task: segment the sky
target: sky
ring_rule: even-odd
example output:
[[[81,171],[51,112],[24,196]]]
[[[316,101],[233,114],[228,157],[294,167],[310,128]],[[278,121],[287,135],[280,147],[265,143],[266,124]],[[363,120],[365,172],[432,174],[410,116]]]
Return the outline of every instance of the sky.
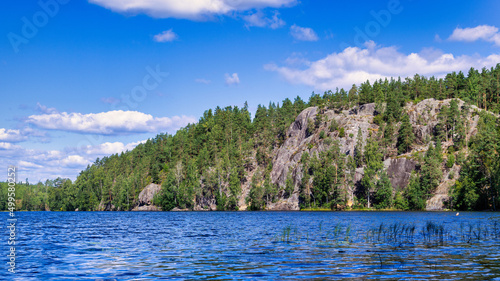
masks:
[[[320,93],[386,77],[406,77],[416,75],[443,77],[448,72],[495,66],[500,60],[499,1],[434,1],[412,0],[356,1],[269,0],[31,0],[0,2],[0,88],[1,105],[0,126],[0,170],[0,181],[6,181],[8,165],[18,167],[18,180],[34,183],[60,177],[73,179],[97,158],[128,150],[160,133],[174,134],[178,129],[198,120],[205,110],[219,106],[243,106],[246,100],[252,113],[258,106],[300,96],[306,101],[313,92]]]

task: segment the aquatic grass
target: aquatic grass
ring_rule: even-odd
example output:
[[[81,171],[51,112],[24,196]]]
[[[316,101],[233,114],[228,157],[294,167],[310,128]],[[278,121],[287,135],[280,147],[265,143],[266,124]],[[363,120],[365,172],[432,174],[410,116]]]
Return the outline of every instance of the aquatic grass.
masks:
[[[396,222],[387,226],[383,222],[379,226],[368,231],[366,237],[366,241],[371,242],[396,242],[394,243],[403,242],[413,242],[416,228],[414,223],[406,223]]]
[[[283,230],[281,238],[281,242],[285,242],[287,243],[291,242],[291,236],[290,236],[292,228],[291,229],[291,225],[287,226],[283,229]]]
[[[449,232],[445,229],[444,224],[440,224],[432,221],[427,221],[425,225],[423,226],[422,230],[422,234],[425,242],[430,243],[438,243],[442,245],[443,243],[451,237]]]
[[[450,228],[445,224],[433,221],[427,221],[419,226],[414,222],[403,222],[399,221],[390,223],[384,222],[370,228],[366,231],[355,230],[351,223],[336,222],[330,223],[326,226],[323,221],[319,221],[317,227],[308,228],[300,234],[297,227],[291,224],[284,227],[281,230],[274,238],[275,241],[286,243],[298,242],[303,243],[317,243],[322,246],[328,246],[355,243],[382,243],[395,244],[396,247],[400,247],[404,244],[423,244],[429,246],[445,245],[451,243],[456,243],[461,241],[466,243],[479,242],[490,239],[496,239],[500,238],[500,220],[494,219],[487,222],[478,222],[470,223],[461,221]]]
[[[349,221],[348,227],[347,227],[344,241],[348,242],[350,241],[349,237],[350,239],[351,228],[351,224]]]

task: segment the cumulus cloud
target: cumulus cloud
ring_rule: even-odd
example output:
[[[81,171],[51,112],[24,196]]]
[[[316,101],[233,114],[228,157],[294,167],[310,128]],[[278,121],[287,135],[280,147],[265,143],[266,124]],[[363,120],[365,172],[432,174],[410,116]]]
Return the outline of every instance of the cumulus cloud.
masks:
[[[177,39],[178,37],[179,36],[175,33],[174,33],[172,29],[170,29],[165,31],[164,31],[161,33],[154,36],[154,41],[159,42],[171,42]]]
[[[486,57],[461,55],[457,56],[450,53],[441,53],[435,50],[425,49],[423,53],[414,53],[406,54],[399,52],[396,47],[381,47],[372,42],[367,42],[366,47],[362,49],[357,47],[349,47],[338,53],[333,53],[321,59],[314,61],[305,61],[301,66],[293,65],[279,66],[273,63],[263,66],[267,70],[276,72],[292,83],[308,85],[322,90],[333,89],[337,87],[349,87],[353,84],[358,84],[367,80],[372,81],[386,77],[403,77],[412,76],[416,73],[421,75],[442,77],[448,72],[461,70],[466,71],[471,67],[479,68],[495,66],[500,60],[500,54],[492,54]]]
[[[9,150],[20,149],[21,147],[17,145],[15,145],[11,143],[4,142],[0,142],[0,150]]]
[[[35,182],[39,180],[52,179],[59,177],[75,179],[79,172],[95,161],[96,158],[100,158],[114,154],[132,150],[138,145],[147,141],[145,140],[126,144],[119,142],[107,142],[100,144],[77,147],[67,147],[62,150],[49,150],[27,149],[20,146],[9,143],[0,142],[0,166],[16,165],[22,172],[17,175],[21,179],[29,178],[31,182]],[[5,180],[5,175],[0,175],[0,181]]]
[[[45,114],[57,113],[57,110],[54,108],[50,108],[37,102],[36,109],[38,111]]]
[[[488,25],[481,25],[471,28],[456,28],[447,40],[454,41],[458,41],[473,42],[479,40],[481,40],[494,43],[496,46],[500,46],[500,34],[497,27]]]
[[[145,140],[143,141],[135,142],[127,144],[125,144],[121,142],[108,142],[93,146],[89,145],[84,148],[85,153],[88,155],[110,155],[119,153],[129,151],[136,147],[138,145],[147,141]]]
[[[70,155],[65,158],[61,160],[61,163],[66,166],[69,167],[80,167],[85,166],[91,163],[90,161],[86,159],[79,155]]]
[[[185,0],[181,1],[177,0],[89,0],[89,2],[102,6],[113,11],[121,13],[136,14],[143,13],[156,18],[173,18],[197,20],[204,19],[216,15],[225,15],[236,12],[246,11],[254,9],[271,8],[278,8],[297,4],[297,0],[247,0],[243,1],[225,0]]]
[[[313,29],[309,28],[301,27],[294,24],[295,25],[292,25],[290,29],[290,33],[294,39],[301,41],[315,41],[319,40],[318,36],[317,35]]]
[[[225,75],[225,83],[228,85],[233,85],[241,83],[237,73],[232,73],[234,74],[230,75],[227,73]]]
[[[24,141],[28,138],[19,130],[15,130],[11,129],[0,128],[0,142],[19,142]]]
[[[154,117],[151,115],[135,111],[127,111],[118,110],[106,112],[85,114],[79,113],[69,113],[65,112],[39,115],[30,115],[26,121],[44,129],[68,131],[82,133],[100,134],[109,135],[141,133],[151,132],[155,133],[163,131],[174,131],[190,123],[196,122],[195,118],[186,116],[162,117]]]
[[[22,169],[27,170],[31,168],[43,168],[43,166],[41,165],[36,164],[32,162],[20,160],[17,166]]]
[[[245,26],[248,27],[268,27],[272,29],[276,29],[281,27],[285,25],[286,23],[279,16],[279,12],[275,11],[273,16],[269,18],[265,16],[263,12],[259,10],[252,14],[247,15],[242,17],[246,22]]]

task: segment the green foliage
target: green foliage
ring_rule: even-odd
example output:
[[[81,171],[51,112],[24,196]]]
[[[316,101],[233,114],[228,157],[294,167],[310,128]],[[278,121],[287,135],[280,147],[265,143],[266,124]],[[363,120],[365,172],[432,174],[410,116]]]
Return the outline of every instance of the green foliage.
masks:
[[[291,173],[288,173],[288,175],[285,182],[285,197],[290,197],[292,194],[294,190],[294,185]]]
[[[345,130],[342,126],[339,131],[339,137],[341,138],[345,137]]]
[[[363,137],[362,133],[361,128],[358,128],[357,139],[357,141],[354,152],[354,158],[356,165],[356,167],[360,167],[364,164],[363,153]]]
[[[324,117],[324,116],[321,112],[317,114],[316,117],[314,124],[314,126],[316,129],[319,128],[323,121]]]
[[[424,210],[426,206],[426,201],[427,195],[426,191],[422,187],[420,183],[417,175],[412,174],[408,185],[405,191],[404,197],[405,197],[408,204],[408,210]]]
[[[409,209],[408,204],[408,200],[404,197],[402,192],[397,192],[395,196],[394,203],[394,205],[395,209],[400,210],[407,210]]]
[[[325,137],[325,132],[323,131],[321,131],[319,137],[319,139],[324,139]]]
[[[339,126],[338,121],[337,123],[336,119],[333,119],[331,122],[329,129],[330,129],[330,132],[333,132],[338,130]]]
[[[409,116],[405,113],[403,116],[401,125],[399,131],[399,135],[397,144],[398,150],[398,154],[401,154],[406,153],[410,150],[413,143],[415,139],[412,126],[410,122]]]
[[[338,142],[335,142],[328,151],[319,153],[319,158],[314,158],[311,164],[311,169],[313,172],[313,187],[311,193],[313,197],[315,207],[334,207],[334,210],[339,205],[345,204],[345,195],[342,186],[344,184],[345,172],[345,156],[340,152],[340,148]]]
[[[380,125],[380,133],[365,142],[359,127],[353,157],[346,158],[338,150],[338,145],[333,144],[328,152],[316,155],[303,154],[301,165],[304,172],[299,187],[299,198],[301,206],[339,207],[345,203],[347,194],[352,197],[355,167],[365,167],[365,174],[361,183],[363,189],[359,197],[354,199],[357,205],[368,204],[374,198],[376,207],[382,207],[378,201],[384,193],[382,165],[383,152],[390,157],[396,138],[398,154],[410,152],[415,139],[408,114],[401,115],[404,103],[431,98],[452,100],[441,108],[438,125],[434,128],[436,147],[431,146],[419,164],[419,174],[414,174],[404,194],[397,193],[394,204],[399,209],[424,209],[425,201],[441,181],[443,164],[441,141],[451,141],[454,145],[448,148],[446,166],[451,168],[454,157],[461,170],[459,179],[453,190],[451,206],[459,209],[470,210],[497,209],[500,205],[500,131],[497,117],[480,110],[470,111],[470,105],[496,113],[500,113],[500,64],[492,68],[479,70],[472,69],[465,75],[461,72],[447,74],[445,78],[425,77],[418,75],[404,79],[391,79],[367,81],[358,86],[354,85],[348,90],[327,91],[322,95],[313,93],[307,103],[299,97],[283,100],[281,104],[271,103],[267,106],[258,105],[255,116],[251,116],[246,103],[243,107],[231,106],[206,110],[196,124],[190,124],[171,135],[162,133],[129,151],[98,159],[79,174],[74,182],[60,178],[35,185],[25,183],[19,185],[16,195],[18,210],[97,210],[112,205],[121,210],[128,210],[134,206],[142,189],[150,183],[161,184],[162,190],[153,201],[167,210],[177,207],[189,209],[215,201],[219,210],[235,210],[242,185],[254,167],[261,174],[252,180],[248,201],[251,209],[263,209],[267,205],[290,194],[290,184],[280,188],[270,181],[273,153],[287,138],[287,130],[301,111],[310,106],[318,106],[318,114],[314,120],[307,119],[306,136],[312,135],[325,121],[325,109],[332,109],[338,114],[356,105],[375,102],[379,113],[373,120]],[[477,135],[468,140],[466,133],[470,128],[470,117],[480,115]],[[331,132],[338,131],[341,138],[345,137],[345,130],[333,119],[328,127]],[[0,199],[6,196],[4,182],[0,187]],[[320,131],[320,137],[327,143],[326,132]],[[5,209],[5,203],[0,202],[0,209]],[[315,144],[309,143],[307,148],[312,149]],[[400,120],[399,131],[395,128]]]
[[[367,139],[367,144],[365,148],[364,158],[366,165],[364,169],[364,175],[361,182],[367,202],[367,207],[370,207],[371,199],[371,193],[374,189],[377,183],[376,179],[378,175],[379,175],[383,168],[383,155],[379,147],[378,142],[373,138]]]
[[[466,176],[456,183],[454,187],[454,195],[456,198],[455,208],[461,210],[471,211],[477,208],[478,201],[480,196],[479,195],[480,192],[476,184],[473,180]]]
[[[376,191],[374,196],[375,202],[374,200],[374,205],[376,209],[387,209],[392,207],[393,205],[393,189],[390,181],[388,176],[386,172],[383,172],[379,181],[377,182],[376,187]]]
[[[400,97],[400,95],[399,91],[390,91],[387,100],[387,108],[385,112],[384,113],[383,118],[387,123],[398,122],[401,115],[401,109],[402,111],[399,95]]]
[[[426,153],[424,158],[424,162],[421,168],[421,177],[420,184],[421,188],[425,195],[423,198],[427,199],[432,191],[438,186],[442,177],[442,173],[441,166],[442,158],[441,160],[439,149],[434,148],[431,143]]]
[[[307,137],[313,134],[315,129],[315,127],[314,122],[310,119],[308,119],[308,121],[306,131],[306,137]]]
[[[380,115],[375,116],[373,119],[373,123],[374,123],[380,126],[381,125],[383,124],[383,116],[379,114]]]
[[[455,163],[455,158],[453,154],[450,154],[447,159],[446,166],[448,168],[452,168]]]
[[[394,127],[392,122],[388,122],[386,126],[384,128],[382,144],[387,147],[390,146],[392,146],[393,142],[394,134]]]
[[[495,210],[499,207],[500,181],[500,158],[499,154],[500,144],[500,129],[498,123],[498,119],[488,114],[481,112],[478,127],[478,132],[475,137],[471,140],[471,152],[465,161],[462,162],[462,169],[460,172],[460,178],[452,189],[452,206],[460,210],[479,210],[490,209]]]

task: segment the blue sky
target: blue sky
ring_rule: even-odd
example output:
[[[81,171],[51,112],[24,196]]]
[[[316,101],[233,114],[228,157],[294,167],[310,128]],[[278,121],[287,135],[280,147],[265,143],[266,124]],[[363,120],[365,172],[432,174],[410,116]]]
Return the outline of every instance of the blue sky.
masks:
[[[251,111],[259,105],[299,96],[306,100],[313,91],[320,92],[385,77],[422,75],[442,77],[447,72],[494,66],[500,62],[500,21],[496,14],[500,9],[499,1],[439,1],[405,0],[374,1],[218,0],[88,0],[42,0],[38,1],[3,1],[0,5],[0,90],[2,105],[0,124],[0,164],[6,171],[8,165],[16,165],[20,168],[19,179],[34,182],[61,176],[75,179],[79,172],[96,158],[130,149],[139,143],[162,132],[174,133],[178,128],[197,121],[204,111],[217,106],[242,105],[247,100]],[[6,173],[0,173],[0,180],[6,180]]]

